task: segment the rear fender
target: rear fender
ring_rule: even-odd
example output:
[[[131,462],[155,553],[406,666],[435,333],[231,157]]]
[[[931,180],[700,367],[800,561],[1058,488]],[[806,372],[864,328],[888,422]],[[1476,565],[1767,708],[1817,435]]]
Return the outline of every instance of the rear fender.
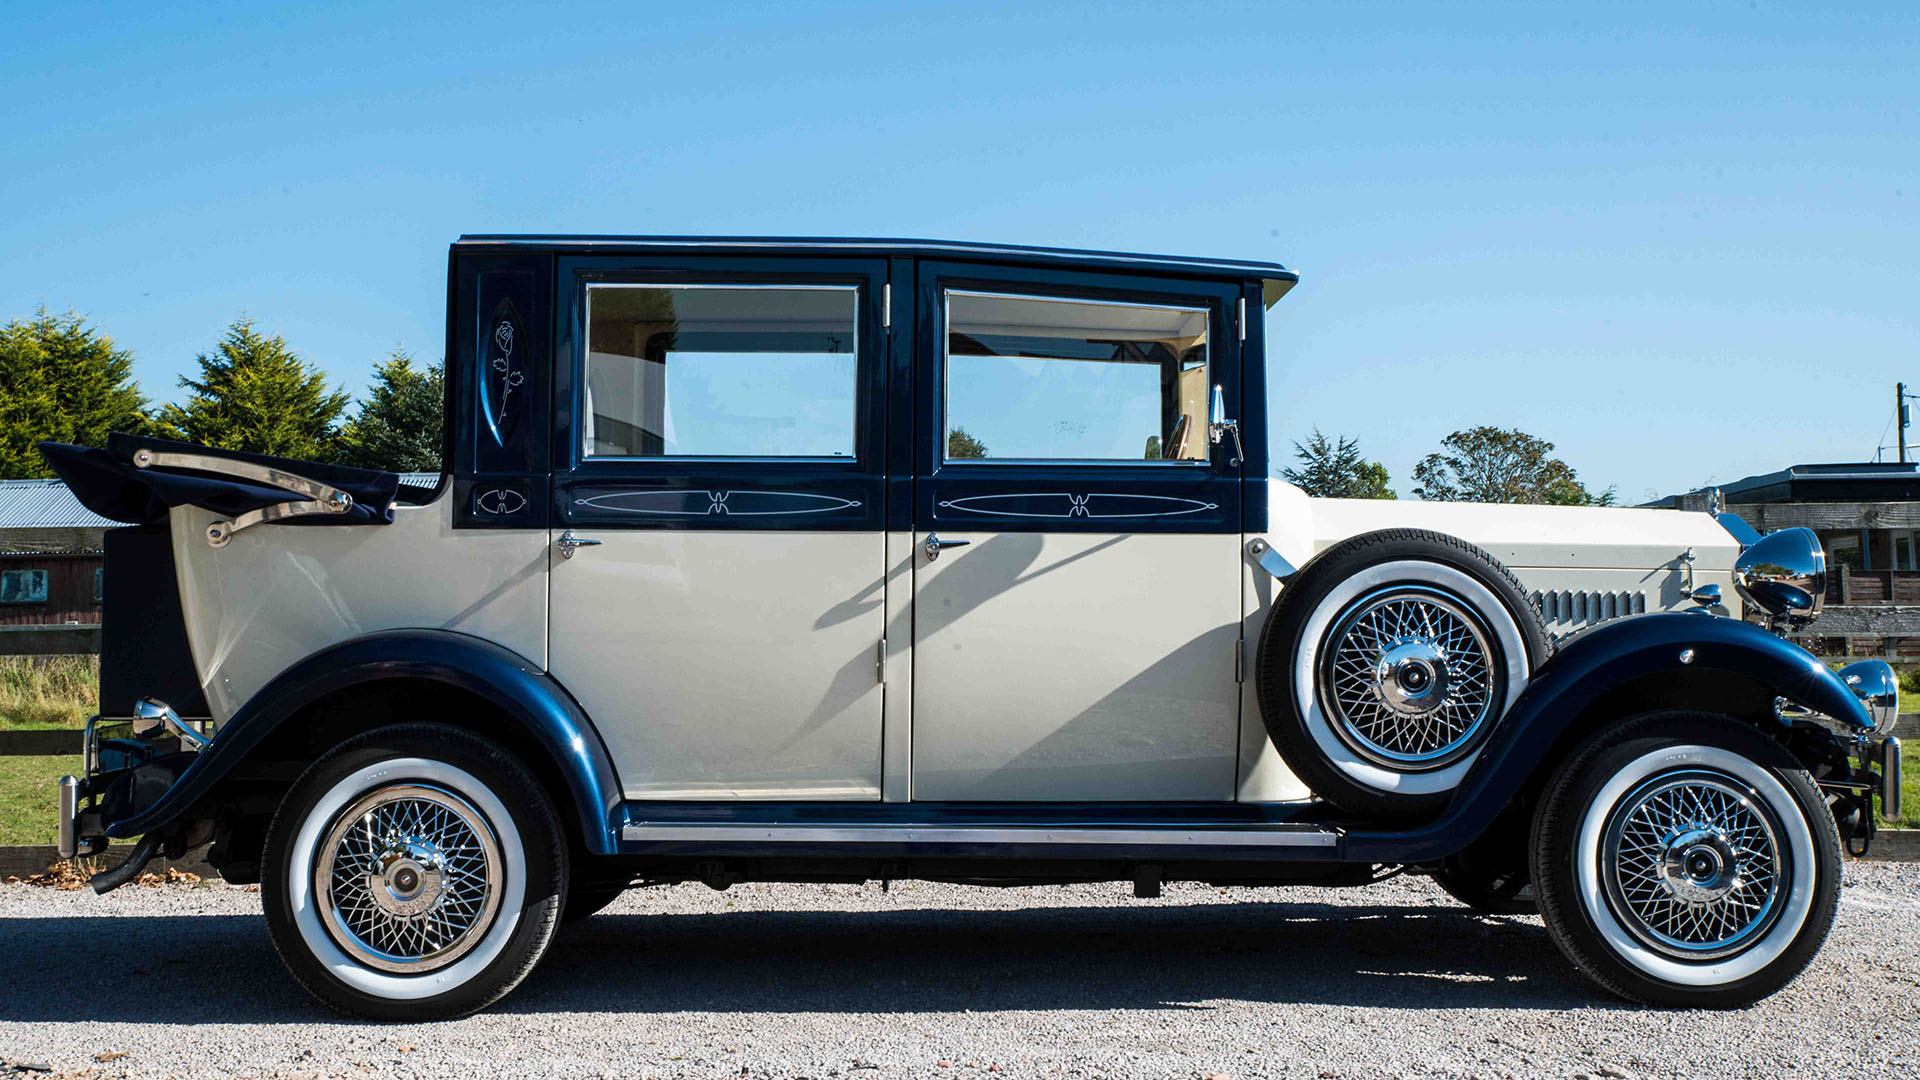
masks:
[[[208,792],[272,732],[308,704],[355,685],[381,680],[412,679],[442,683],[474,694],[500,707],[550,754],[578,816],[587,851],[611,855],[616,849],[621,790],[604,744],[577,703],[550,675],[511,651],[483,639],[441,630],[396,630],[372,634],[324,649],[297,663],[270,682],[218,730],[218,734],[159,800],[137,814],[106,825],[107,836],[121,838],[143,835],[168,824]]]
[[[1589,715],[1608,694],[1640,682],[1661,678],[1669,687],[1726,685],[1731,677],[1829,716],[1849,728],[1866,731],[1872,724],[1863,704],[1825,664],[1800,647],[1741,621],[1691,612],[1669,612],[1615,620],[1570,640],[1540,670],[1497,727],[1439,819],[1407,832],[1355,831],[1348,834],[1346,852],[1350,858],[1399,863],[1425,862],[1453,854],[1480,835],[1541,769],[1553,767],[1566,743],[1621,717]]]

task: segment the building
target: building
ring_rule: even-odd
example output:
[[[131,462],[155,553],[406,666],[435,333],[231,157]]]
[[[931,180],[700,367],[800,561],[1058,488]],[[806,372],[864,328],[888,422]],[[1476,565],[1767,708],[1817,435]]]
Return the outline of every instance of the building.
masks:
[[[0,626],[96,624],[101,620],[103,531],[117,524],[84,508],[60,480],[0,480]]]
[[[1718,487],[1726,507],[1763,533],[1800,525],[1815,530],[1828,556],[1829,580],[1825,611],[1811,628],[1815,637],[1807,643],[1826,655],[1881,656],[1920,662],[1920,463],[1832,463],[1793,465],[1776,472],[1747,477]],[[1703,490],[1647,504],[1688,509],[1706,509],[1712,492]]]

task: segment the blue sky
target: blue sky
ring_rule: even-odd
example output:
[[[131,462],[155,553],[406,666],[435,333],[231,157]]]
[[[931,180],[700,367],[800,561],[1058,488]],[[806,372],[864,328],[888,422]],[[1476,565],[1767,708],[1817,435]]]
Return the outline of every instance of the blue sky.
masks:
[[[1313,426],[1358,437],[1407,493],[1412,464],[1452,429],[1482,422],[1541,434],[1594,486],[1617,485],[1628,500],[1804,461],[1866,459],[1885,436],[1894,380],[1920,375],[1920,7],[1905,4],[1403,5],[998,4],[531,5],[9,5],[0,17],[0,317],[73,305],[136,353],[143,388],[163,399],[232,318],[246,311],[357,392],[375,361],[397,344],[431,357],[442,349],[446,244],[461,232],[554,231],[909,235],[1280,259],[1304,278],[1273,315],[1270,352],[1278,450]]]

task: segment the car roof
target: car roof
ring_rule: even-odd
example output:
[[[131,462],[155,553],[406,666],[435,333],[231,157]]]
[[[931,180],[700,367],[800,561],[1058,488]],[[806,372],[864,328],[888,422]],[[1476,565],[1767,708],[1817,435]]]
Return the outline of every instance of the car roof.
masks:
[[[1277,262],[1134,253],[1020,245],[961,242],[902,238],[752,237],[637,235],[470,234],[461,236],[455,246],[522,246],[614,251],[626,249],[749,250],[759,253],[976,258],[1041,265],[1114,267],[1162,273],[1249,276],[1291,287],[1298,275]]]

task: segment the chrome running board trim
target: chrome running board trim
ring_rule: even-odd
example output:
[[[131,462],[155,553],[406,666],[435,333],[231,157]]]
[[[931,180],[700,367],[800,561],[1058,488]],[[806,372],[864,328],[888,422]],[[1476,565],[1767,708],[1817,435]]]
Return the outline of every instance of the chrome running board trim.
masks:
[[[1111,846],[1151,847],[1156,846],[1315,848],[1336,848],[1341,840],[1338,832],[1320,827],[1284,826],[1265,828],[1099,828],[1095,827],[1065,828],[1006,826],[915,825],[829,826],[773,824],[727,824],[671,822],[636,822],[624,826],[621,839],[630,842],[737,842],[750,843],[941,844]]]

